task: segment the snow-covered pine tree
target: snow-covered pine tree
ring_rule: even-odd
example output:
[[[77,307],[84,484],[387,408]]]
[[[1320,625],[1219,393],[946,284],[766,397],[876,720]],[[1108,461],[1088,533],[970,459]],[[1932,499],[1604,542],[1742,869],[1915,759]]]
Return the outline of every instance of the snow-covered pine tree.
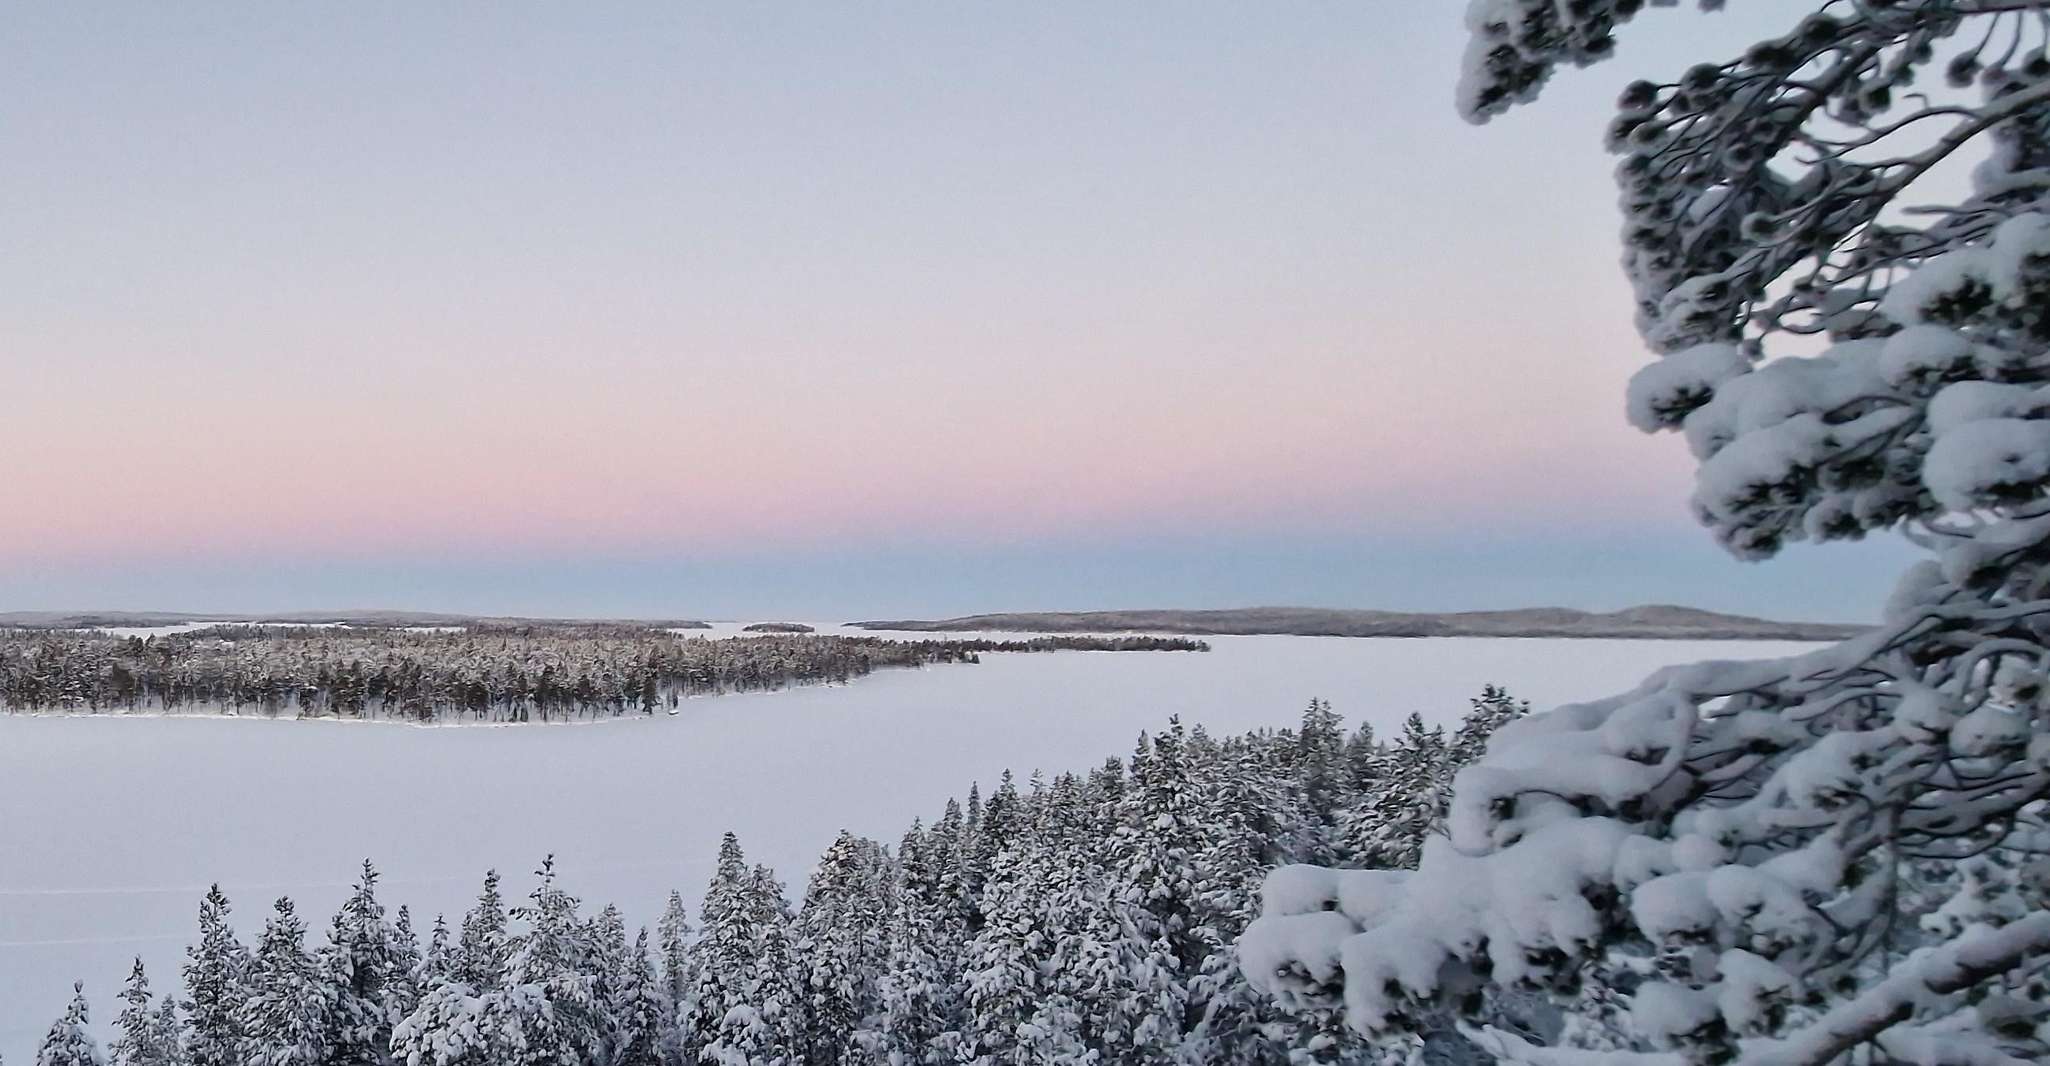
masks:
[[[437,915],[425,949],[415,971],[415,986],[422,996],[446,981],[453,979],[457,958],[451,932],[443,915]]]
[[[230,903],[216,883],[200,903],[198,918],[200,934],[198,942],[188,948],[183,973],[186,996],[184,1003],[185,1022],[184,1057],[191,1066],[241,1066],[243,1046],[239,1009],[246,995],[245,971],[248,967],[247,953],[229,925]]]
[[[1126,770],[1124,762],[1120,759],[1112,757],[1090,772],[1087,782],[1087,789],[1093,809],[1106,812],[1114,812],[1120,808],[1126,781]]]
[[[1490,738],[1505,725],[1530,714],[1529,702],[1516,699],[1505,690],[1493,684],[1484,685],[1483,693],[1470,701],[1470,709],[1451,739],[1448,756],[1454,767],[1462,767],[1480,761]]]
[[[964,881],[970,900],[979,900],[985,883],[999,854],[1009,848],[1025,824],[1021,801],[1012,774],[1006,769],[997,788],[984,802],[975,786],[970,789],[963,851]],[[971,922],[979,923],[982,917],[979,905],[971,915]]]
[[[960,959],[966,927],[955,910],[955,889],[945,856],[957,849],[959,808],[950,801],[954,826],[944,820],[930,834],[917,823],[903,836],[897,855],[900,879],[888,925],[887,952],[878,980],[880,1012],[873,1032],[862,1042],[870,1060],[895,1066],[938,1066],[954,1062],[961,1024]]]
[[[667,1034],[672,1025],[671,1005],[664,991],[653,960],[647,930],[642,927],[628,953],[625,970],[614,983],[607,1007],[612,1023],[609,1066],[666,1066]]]
[[[755,913],[758,932],[754,956],[748,970],[744,1011],[730,1013],[722,1030],[722,1046],[739,1052],[745,1062],[762,1066],[794,1066],[805,1061],[808,1020],[805,978],[793,940],[794,920],[784,886],[768,867],[757,864],[750,872],[746,896]]]
[[[1030,1026],[1044,993],[1041,963],[1051,955],[1052,943],[1042,923],[1044,888],[1039,865],[1028,861],[1028,844],[1013,833],[1009,845],[990,857],[979,900],[980,922],[964,953],[963,970],[966,1003],[959,1060],[977,1066],[1019,1066],[1046,1061],[1037,1057]]]
[[[678,1042],[686,1060],[718,1066],[789,1066],[802,1060],[803,1006],[788,942],[788,908],[779,883],[764,867],[748,868],[737,837],[729,832],[723,836],[716,870],[700,907],[700,932],[691,950],[694,982],[679,1013]]]
[[[487,871],[478,901],[463,918],[460,935],[453,958],[452,971],[454,979],[481,991],[494,986],[509,951],[505,907],[499,890],[500,878],[496,870]]]
[[[630,946],[623,915],[616,904],[606,903],[592,922],[590,932],[590,945],[595,954],[595,971],[602,985],[611,977],[625,970]]]
[[[615,904],[607,903],[590,923],[587,932],[589,957],[580,968],[593,979],[594,1023],[597,1036],[608,1047],[615,1021],[610,1015],[611,1006],[629,979],[631,950],[623,916]]]
[[[583,1066],[578,1060],[555,1058],[553,1042],[546,1042],[538,1053],[526,1043],[525,1036],[548,1022],[553,1011],[542,989],[529,985],[496,988],[478,995],[467,984],[451,980],[428,991],[415,1011],[394,1027],[392,1049],[393,1059],[414,1066]]]
[[[978,920],[976,896],[969,884],[968,857],[964,835],[965,814],[960,803],[950,798],[946,803],[941,817],[926,836],[921,850],[931,870],[936,900],[941,904],[940,928],[945,959],[958,970],[961,951]]]
[[[1380,770],[1380,761],[1384,753],[1384,747],[1378,740],[1371,723],[1363,722],[1345,741],[1345,761],[1348,777],[1348,791],[1354,793],[1367,789]]]
[[[105,1061],[89,1027],[89,1006],[81,984],[74,984],[74,995],[63,1014],[48,1030],[37,1050],[36,1066],[101,1066]]]
[[[401,904],[396,911],[392,927],[391,968],[385,983],[385,998],[389,1021],[386,1034],[386,1047],[389,1043],[388,1027],[417,1007],[422,990],[421,975],[425,960],[407,906]]]
[[[1093,926],[1082,907],[1085,901],[1108,894],[1100,875],[1101,864],[1088,813],[1081,808],[1079,783],[1070,775],[1060,775],[1049,789],[1041,773],[1033,773],[1026,805],[1033,817],[1019,840],[1024,874],[1034,886],[1039,911],[1034,925],[1043,932],[1045,957],[1038,965],[1040,975],[1038,1001],[1020,1034],[1018,1051],[1040,1062],[1092,1060],[1092,1009],[1100,999],[1112,1014],[1110,1002],[1123,991],[1119,975],[1110,973],[1122,955],[1120,938],[1101,936],[1101,924]],[[1086,891],[1093,881],[1096,893]]]
[[[727,1014],[744,1003],[748,992],[748,976],[759,935],[759,919],[747,896],[749,872],[737,837],[731,831],[723,835],[715,872],[700,903],[699,935],[691,946],[692,987],[679,1006],[678,1026],[680,1047],[689,1063],[721,1064],[720,1029]]]
[[[1345,746],[1346,742],[1341,719],[1326,700],[1313,699],[1303,713],[1296,736],[1295,762],[1307,800],[1320,817],[1328,821],[1336,817],[1336,801],[1347,766]]]
[[[577,916],[578,901],[557,885],[552,855],[545,858],[527,902],[510,913],[525,929],[511,940],[499,982],[500,989],[519,989],[518,998],[506,997],[504,1015],[513,1019],[512,1028],[528,1062],[569,1064],[589,1061],[596,1054],[605,1022],[599,1015],[597,972],[603,969],[606,953],[594,940],[593,931]]]
[[[1044,993],[1035,1023],[1047,1061],[1069,1061],[1085,1053],[1104,1063],[1143,1063],[1168,1061],[1179,1045],[1187,994],[1167,940],[1148,934],[1141,888],[1128,878],[1129,870],[1113,867],[1078,779],[1062,774],[1047,795],[1043,813],[1033,837],[1032,862],[1041,890],[1042,925],[1051,939],[1051,959],[1044,968]]]
[[[974,855],[978,847],[973,842],[981,828],[983,806],[978,782],[971,782],[965,804],[961,826],[961,841],[964,855]]]
[[[602,1054],[599,1061],[615,1066],[655,1066],[675,1044],[671,1037],[672,999],[655,969],[646,928],[640,929],[633,944],[627,944],[623,920],[616,907],[607,904],[594,924],[597,970],[595,1018],[602,1031]]]
[[[1151,1025],[1178,1039],[1201,1013],[1201,1004],[1186,1002],[1187,984],[1218,945],[1208,939],[1196,903],[1204,877],[1197,864],[1204,832],[1187,752],[1187,732],[1178,718],[1171,718],[1169,728],[1153,738],[1147,758],[1138,762],[1121,811],[1121,823],[1113,843],[1113,894],[1128,907],[1137,958],[1131,964],[1136,970],[1164,972],[1179,1001],[1169,1005],[1149,1002],[1148,1008],[1162,1012]]]
[[[182,1066],[188,1061],[183,1050],[183,1031],[175,998],[167,991],[161,998],[154,1017],[156,1044],[165,1054],[164,1063],[168,1066]]]
[[[673,1008],[656,969],[647,929],[642,927],[623,960],[623,967],[609,983],[603,1013],[609,1024],[606,1046],[608,1066],[666,1066],[673,1061]]]
[[[875,843],[842,830],[821,858],[810,880],[794,932],[794,948],[806,1002],[805,1061],[820,1066],[836,1066],[848,1055],[854,1035],[880,1006],[876,984],[884,959],[886,913],[882,880],[884,869],[882,853]]]
[[[1250,738],[1233,738],[1193,765],[1201,823],[1205,828],[1196,865],[1201,874],[1195,909],[1205,938],[1224,946],[1204,959],[1201,970],[1188,980],[1190,1002],[1200,1004],[1200,1016],[1181,1046],[1181,1060],[1191,1066],[1280,1066],[1297,1062],[1340,1061],[1360,1043],[1331,1018],[1306,1019],[1285,1013],[1247,983],[1238,961],[1235,940],[1258,913],[1259,883],[1266,870],[1278,864],[1315,861],[1329,857],[1321,824],[1298,774],[1298,746],[1293,740],[1283,753]],[[1350,804],[1358,785],[1348,769],[1335,800],[1341,809]]]
[[[392,1025],[415,1007],[417,998],[409,993],[411,953],[400,948],[398,931],[386,920],[384,907],[375,894],[378,874],[370,861],[364,860],[357,885],[334,918],[321,958],[332,981],[336,998],[329,1016],[332,1026],[325,1041],[336,1061],[343,1064],[378,1063],[388,1058]]]
[[[577,917],[577,901],[555,884],[552,856],[537,870],[538,883],[528,902],[512,913],[525,927],[518,937],[496,938],[480,934],[494,925],[506,928],[502,908],[497,922],[465,920],[472,947],[504,952],[504,962],[481,991],[456,974],[424,994],[418,1008],[393,1028],[392,1057],[413,1066],[585,1066],[599,1056],[592,991],[596,980],[587,971],[595,955],[586,924]],[[487,878],[484,900],[471,917],[500,907],[495,874]]]
[[[120,998],[124,1004],[115,1021],[115,1034],[107,1049],[110,1066],[174,1066],[177,1052],[175,1029],[171,1034],[171,1042],[167,1043],[159,1014],[153,1009],[148,980],[142,960],[138,957],[134,961],[129,979]]]
[[[2031,1062],[2050,1057],[2041,975],[2050,961],[2050,910],[1914,927],[1931,900],[1982,891],[1958,873],[1961,860],[2040,847],[2050,786],[2050,506],[2050,420],[2036,394],[2050,374],[2050,2],[1825,3],[1740,56],[1625,89],[1611,131],[1641,333],[1661,357],[1629,382],[1625,412],[1640,429],[1681,431],[1697,461],[1695,512],[1734,554],[1761,558],[1793,539],[1833,540],[1898,529],[1933,555],[1903,576],[1876,629],[1837,646],[1782,660],[1701,663],[1658,671],[1633,691],[1509,723],[1456,780],[1447,841],[1427,844],[1416,873],[1285,869],[1269,878],[1265,914],[1240,941],[1248,977],[1289,1004],[1330,1005],[1339,980],[1350,1022],[1363,1033],[1398,1033],[1436,1010],[1458,1008],[1477,1020],[1504,988],[1537,988],[1579,1007],[1591,978],[1619,1000],[1601,1050],[1542,1045],[1532,1034],[1485,1033],[1501,1057],[1550,1064]],[[1534,97],[1554,69],[1608,58],[1617,25],[1658,4],[1480,0],[1460,101],[1479,120]]]
[[[1384,752],[1377,778],[1358,806],[1347,813],[1340,831],[1354,865],[1371,869],[1411,869],[1416,866],[1427,838],[1441,830],[1453,766],[1442,729],[1425,727],[1420,714],[1409,714],[1401,734]]]
[[[658,925],[661,978],[668,998],[674,1004],[681,1004],[692,981],[689,952],[693,931],[681,893],[671,890]]]
[[[657,961],[659,988],[668,1020],[661,1034],[661,1052],[666,1063],[695,1062],[684,1051],[679,1023],[688,1013],[691,994],[696,982],[694,944],[695,932],[680,892],[671,890],[658,923]]]
[[[289,899],[281,897],[275,904],[249,970],[246,995],[236,1010],[241,1038],[241,1061],[248,1066],[320,1066],[330,1061],[335,1014],[340,990],[332,972],[304,946],[304,927]]]

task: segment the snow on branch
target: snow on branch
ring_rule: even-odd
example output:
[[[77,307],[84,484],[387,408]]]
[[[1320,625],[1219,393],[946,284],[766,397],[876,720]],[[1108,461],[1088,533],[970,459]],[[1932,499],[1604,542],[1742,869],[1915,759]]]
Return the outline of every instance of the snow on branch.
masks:
[[[1426,841],[1414,873],[1277,870],[1238,951],[1249,982],[1292,1010],[1342,1012],[1356,1032],[1397,1038],[1456,1015],[1501,1059],[1546,1064],[1824,1064],[1858,1059],[1935,1065],[2050,1061],[2050,622],[2050,2],[1836,1],[1728,62],[1696,64],[1671,82],[1632,84],[1610,129],[1625,217],[1625,266],[1638,292],[1640,331],[1662,357],[1631,380],[1625,410],[1639,429],[1681,432],[1698,462],[1693,508],[1735,555],[1762,558],[1788,543],[1900,530],[1932,553],[1898,582],[1880,627],[1835,647],[1776,661],[1698,663],[1657,672],[1632,691],[1512,722],[1454,782],[1443,834]],[[1554,67],[1598,61],[1642,3],[1476,0],[1462,106],[1479,119],[1533,96]],[[1542,994],[1565,1012],[1555,1032],[1488,1029],[1493,1003]],[[1976,162],[1969,195],[1952,203],[1909,204],[1924,176],[1951,161]],[[1827,343],[1801,357],[1768,352],[1788,334],[1814,334]],[[1939,68],[1950,93],[1917,80]]]

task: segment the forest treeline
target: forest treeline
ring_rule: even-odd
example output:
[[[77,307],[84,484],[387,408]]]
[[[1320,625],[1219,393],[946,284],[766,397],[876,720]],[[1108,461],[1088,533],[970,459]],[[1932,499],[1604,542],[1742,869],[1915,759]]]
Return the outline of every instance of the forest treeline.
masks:
[[[218,887],[200,903],[198,939],[185,952],[182,994],[154,995],[137,960],[104,1054],[92,1033],[84,991],[49,1031],[37,1059],[43,1066],[231,1066],[402,1063],[439,1066],[763,1064],[767,1066],[1077,1063],[1269,1064],[1383,1062],[1334,1018],[1285,1013],[1246,986],[1232,944],[1255,914],[1262,875],[1277,865],[1304,861],[1407,868],[1440,822],[1452,772],[1477,756],[1494,730],[1528,708],[1490,686],[1451,735],[1414,715],[1386,742],[1365,726],[1348,733],[1327,703],[1312,702],[1297,727],[1218,739],[1174,721],[1123,759],[1021,785],[1008,774],[986,797],[976,788],[890,846],[843,832],[820,859],[796,907],[773,870],[749,863],[730,832],[694,917],[675,891],[655,929],[630,933],[615,906],[589,914],[545,862],[526,901],[510,905],[494,872],[468,914],[431,922],[422,941],[406,908],[387,913],[370,866],[317,945],[288,898],[276,901],[254,946],[239,941]],[[1458,1035],[1446,1032],[1440,1055],[1459,1056]]]
[[[1209,645],[1185,638],[1134,636],[1053,636],[1019,640],[919,640],[780,634],[712,639],[629,625],[485,626],[457,629],[244,626],[230,625],[144,638],[94,632],[0,631],[0,710],[26,711],[255,713],[276,716],[486,722],[570,721],[672,711],[685,697],[850,681],[880,669],[977,662],[982,654],[1063,651],[1205,651]]]

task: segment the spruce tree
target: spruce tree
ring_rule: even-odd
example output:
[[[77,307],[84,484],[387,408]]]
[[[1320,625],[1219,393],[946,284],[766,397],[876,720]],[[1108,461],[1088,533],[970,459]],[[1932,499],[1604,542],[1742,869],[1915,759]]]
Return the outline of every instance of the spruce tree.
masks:
[[[154,1030],[156,1046],[163,1050],[165,1066],[183,1066],[187,1061],[182,1048],[182,1028],[175,999],[167,992],[161,998],[154,1016]]]
[[[944,818],[931,834],[916,824],[905,834],[898,851],[900,878],[888,926],[887,956],[878,983],[880,1013],[873,1048],[876,1060],[904,1066],[934,1066],[955,1061],[962,1019],[960,956],[965,925],[954,912],[954,886],[947,883],[953,876],[941,857],[957,848],[958,834]],[[960,808],[950,800],[951,815],[957,824]]]
[[[1313,699],[1303,713],[1296,737],[1296,765],[1303,789],[1313,809],[1328,822],[1335,814],[1337,795],[1347,768],[1342,720],[1332,709],[1328,701]]]
[[[794,922],[782,884],[766,866],[756,865],[748,881],[748,899],[755,912],[758,931],[756,951],[748,971],[746,1010],[728,1016],[722,1029],[722,1045],[738,1051],[746,1062],[763,1066],[793,1066],[804,1061],[808,1022],[804,975],[800,971],[793,936]]]
[[[1020,1065],[1039,1061],[1030,1040],[1029,1026],[1044,994],[1041,965],[1052,953],[1051,939],[1043,927],[1042,887],[1037,866],[1028,864],[1022,841],[1016,841],[993,856],[980,898],[980,924],[965,952],[963,966],[966,1006],[960,1051],[964,1063]]]
[[[391,965],[384,987],[388,1021],[386,1035],[387,1046],[389,1041],[389,1026],[416,1008],[422,992],[421,973],[424,961],[419,942],[412,925],[409,908],[402,904],[396,911],[392,927],[391,950]]]
[[[472,936],[472,947],[496,946],[504,960],[482,992],[455,976],[424,994],[418,1008],[393,1028],[392,1050],[395,1060],[438,1066],[584,1066],[601,1058],[603,1021],[594,1001],[595,976],[589,972],[597,956],[587,925],[576,914],[576,901],[555,885],[552,858],[537,873],[540,882],[525,904],[512,913],[525,928],[517,938]],[[487,879],[485,897],[473,917],[498,907],[495,875]],[[498,920],[466,921],[466,930],[504,929],[503,911]]]
[[[806,1059],[813,1064],[837,1063],[847,1055],[855,1032],[877,1007],[876,981],[884,956],[884,909],[880,848],[843,830],[820,860],[811,878],[794,933],[806,1011]]]
[[[411,1010],[415,997],[409,994],[411,954],[400,947],[398,931],[385,918],[385,909],[376,896],[377,871],[366,859],[357,885],[334,918],[322,959],[334,982],[336,1001],[330,1015],[333,1028],[326,1039],[338,1063],[378,1063],[388,1056],[392,1024]]]
[[[525,904],[511,912],[526,928],[511,942],[495,996],[509,1022],[507,1030],[530,1063],[574,1063],[588,1060],[598,1046],[606,1024],[599,1011],[597,973],[603,955],[590,930],[577,916],[577,901],[557,885],[552,855],[536,873],[538,882]]]
[[[1365,801],[1353,812],[1343,830],[1355,865],[1373,869],[1415,869],[1427,838],[1442,831],[1453,768],[1446,739],[1441,728],[1426,728],[1420,715],[1413,712],[1404,722],[1402,734],[1387,750],[1380,776]]]
[[[1040,893],[1041,924],[1050,939],[1050,959],[1043,967],[1043,995],[1033,1021],[1040,1053],[1067,1059],[1090,1053],[1111,1064],[1162,1061],[1178,1044],[1183,993],[1159,943],[1140,932],[1134,898],[1127,898],[1124,882],[1106,864],[1107,857],[1094,829],[1095,816],[1084,807],[1081,783],[1071,775],[1061,775],[1047,792],[1032,840],[1029,866]]]
[[[35,1066],[103,1066],[105,1061],[95,1040],[89,1030],[89,1006],[83,991],[82,983],[74,984],[74,995],[63,1014],[49,1029],[38,1048]]]
[[[494,987],[508,952],[505,909],[499,890],[500,878],[496,870],[487,871],[478,901],[463,918],[460,937],[453,958],[452,972],[454,979],[480,991]]]
[[[1503,726],[1530,713],[1530,703],[1512,698],[1505,689],[1488,683],[1480,696],[1472,699],[1469,713],[1465,716],[1450,742],[1449,757],[1453,766],[1466,766],[1478,761],[1485,752],[1488,740]]]
[[[660,973],[666,993],[672,1003],[680,1004],[691,981],[689,966],[689,949],[693,932],[681,893],[671,890],[658,925],[660,956]]]
[[[1186,752],[1186,733],[1178,718],[1170,718],[1170,728],[1153,739],[1150,752],[1128,790],[1122,820],[1115,841],[1115,868],[1120,896],[1135,906],[1133,917],[1137,934],[1159,958],[1158,964],[1179,975],[1195,974],[1216,945],[1207,941],[1195,906],[1203,877],[1196,864],[1200,848],[1197,800]],[[1174,1019],[1178,1032],[1185,1020]]]
[[[175,1033],[171,1044],[166,1044],[159,1016],[153,1008],[148,981],[142,959],[136,958],[128,982],[120,998],[124,1005],[115,1021],[115,1035],[108,1047],[108,1059],[112,1066],[172,1066],[176,1056]]]
[[[1196,1004],[1197,1018],[1182,1046],[1183,1059],[1193,1066],[1232,1064],[1280,1066],[1299,1057],[1291,1039],[1303,1026],[1250,987],[1243,974],[1234,941],[1258,913],[1260,880],[1272,866],[1327,857],[1320,822],[1295,771],[1295,747],[1283,759],[1263,745],[1236,738],[1219,746],[1214,757],[1196,767],[1197,803],[1203,828],[1197,862],[1200,878],[1194,911],[1205,941],[1221,944],[1187,980],[1189,1002]],[[1342,809],[1355,795],[1354,779],[1348,772],[1335,796]]]
[[[605,1013],[610,1019],[606,1066],[664,1066],[664,1045],[671,1020],[668,1001],[662,990],[651,955],[647,931],[643,927],[623,960],[623,966],[609,986]]]
[[[750,898],[750,876],[738,838],[729,831],[722,838],[717,867],[701,903],[700,934],[691,949],[692,987],[680,1009],[678,1024],[679,1045],[687,1061],[714,1064],[730,1061],[737,1050],[724,1045],[722,1029],[727,1016],[748,1003],[751,973],[760,938],[761,915]]]
[[[237,1009],[241,1038],[242,1062],[249,1066],[319,1066],[329,1061],[330,1053],[339,1050],[332,1044],[339,993],[338,977],[304,946],[304,923],[297,917],[291,900],[281,897],[275,904],[249,971],[247,995]]]
[[[199,942],[189,947],[183,969],[186,997],[183,1005],[186,1018],[185,1057],[190,1066],[242,1066],[243,1044],[239,1008],[245,997],[246,951],[236,938],[229,924],[230,903],[217,884],[211,887],[199,906]]]
[[[416,983],[422,995],[447,981],[456,979],[454,972],[457,960],[456,945],[452,943],[451,933],[444,916],[437,915],[428,943],[416,971]]]
[[[1377,738],[1371,723],[1363,722],[1346,741],[1344,752],[1348,781],[1348,792],[1353,793],[1369,788],[1380,771],[1383,748]]]

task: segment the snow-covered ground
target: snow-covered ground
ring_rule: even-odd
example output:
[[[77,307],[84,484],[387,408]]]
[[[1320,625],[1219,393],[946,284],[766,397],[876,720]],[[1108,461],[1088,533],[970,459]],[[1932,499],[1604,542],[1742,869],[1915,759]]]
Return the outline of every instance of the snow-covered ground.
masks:
[[[80,978],[104,1024],[132,956],[142,956],[158,989],[174,986],[201,892],[219,879],[247,938],[277,894],[291,894],[320,931],[365,856],[379,863],[386,900],[410,903],[423,936],[437,911],[459,916],[488,866],[506,872],[511,892],[524,892],[541,857],[553,851],[568,888],[588,900],[618,902],[632,922],[649,922],[672,886],[693,900],[710,875],[720,832],[737,830],[751,859],[773,864],[797,894],[815,857],[841,827],[893,841],[914,815],[930,816],[974,779],[990,785],[1004,768],[1080,769],[1129,750],[1136,735],[1176,714],[1219,733],[1290,724],[1311,696],[1326,697],[1349,720],[1393,724],[1413,710],[1449,723],[1487,681],[1543,706],[1626,688],[1656,666],[1696,659],[1788,654],[1811,646],[1715,642],[1211,637],[1212,653],[989,654],[981,664],[879,672],[854,684],[692,700],[679,716],[624,720],[596,727],[410,728],[399,725],[250,719],[0,716],[0,1057],[23,1063]],[[736,622],[698,633],[729,636]]]

